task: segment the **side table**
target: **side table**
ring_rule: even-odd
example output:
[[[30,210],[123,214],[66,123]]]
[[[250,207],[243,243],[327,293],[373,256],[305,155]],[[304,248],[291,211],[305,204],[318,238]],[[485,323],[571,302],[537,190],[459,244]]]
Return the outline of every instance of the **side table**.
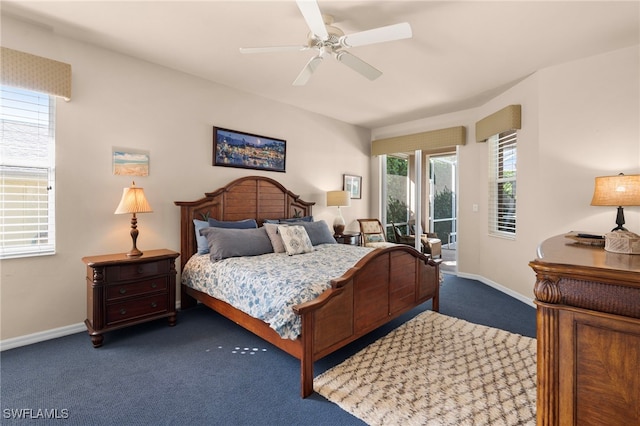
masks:
[[[103,333],[109,331],[161,318],[168,318],[169,326],[176,325],[176,275],[175,260],[180,253],[165,249],[145,251],[142,256],[135,258],[128,258],[125,253],[83,257],[82,261],[86,264],[87,314],[85,322],[94,347],[100,347],[103,342]]]
[[[356,245],[356,246],[360,245],[360,235],[359,231],[354,233],[344,233],[340,235],[334,235],[336,242],[341,244]]]

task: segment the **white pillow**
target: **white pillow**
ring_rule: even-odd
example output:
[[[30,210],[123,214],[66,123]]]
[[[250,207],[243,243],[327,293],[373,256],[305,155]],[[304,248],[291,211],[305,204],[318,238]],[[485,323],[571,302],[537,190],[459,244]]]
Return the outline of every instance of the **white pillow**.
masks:
[[[296,225],[292,226],[286,225],[278,225],[278,232],[282,238],[286,253],[291,256],[292,255],[308,253],[313,251],[313,246],[307,232],[303,226]]]
[[[284,253],[285,251],[284,243],[280,234],[278,234],[278,226],[280,225],[268,223],[264,223],[263,225],[267,232],[269,238],[273,247],[274,253]]]

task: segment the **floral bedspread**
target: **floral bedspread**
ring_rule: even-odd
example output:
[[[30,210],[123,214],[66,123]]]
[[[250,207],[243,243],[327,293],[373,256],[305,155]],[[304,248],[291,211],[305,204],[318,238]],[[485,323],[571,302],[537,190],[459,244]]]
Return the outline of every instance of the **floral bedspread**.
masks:
[[[292,306],[314,299],[330,287],[330,280],[341,276],[373,249],[340,244],[320,244],[311,253],[289,256],[284,253],[271,253],[259,256],[230,258],[212,263],[208,255],[195,255],[190,258],[182,272],[181,279],[183,284],[228,303],[240,310],[267,323],[283,338],[296,339],[301,332],[301,318],[293,312]]]

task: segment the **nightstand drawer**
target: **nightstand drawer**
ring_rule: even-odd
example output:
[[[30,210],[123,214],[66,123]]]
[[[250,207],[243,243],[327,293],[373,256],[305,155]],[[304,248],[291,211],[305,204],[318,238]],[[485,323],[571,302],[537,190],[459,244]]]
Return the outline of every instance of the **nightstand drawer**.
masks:
[[[122,265],[108,268],[109,279],[113,281],[121,281],[148,277],[160,274],[164,274],[168,273],[168,267],[169,263],[165,261],[155,261],[157,262],[138,263]]]
[[[160,291],[166,291],[168,278],[166,276],[162,276],[151,279],[126,284],[112,285],[107,287],[107,301],[110,301],[150,293],[154,293]]]
[[[167,295],[156,295],[130,301],[108,305],[107,304],[106,320],[108,325],[112,325],[121,322],[137,318],[152,315],[156,315],[167,311]]]

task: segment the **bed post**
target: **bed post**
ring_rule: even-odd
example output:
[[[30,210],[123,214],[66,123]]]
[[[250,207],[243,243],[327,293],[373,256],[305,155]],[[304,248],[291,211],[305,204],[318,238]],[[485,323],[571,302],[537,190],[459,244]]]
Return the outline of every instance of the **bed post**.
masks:
[[[313,347],[314,331],[313,320],[314,315],[312,311],[311,313],[304,313],[301,318],[302,322],[302,329],[301,336],[302,340],[301,369],[301,395],[303,399],[309,396],[314,392],[313,387],[313,366],[314,360]]]

